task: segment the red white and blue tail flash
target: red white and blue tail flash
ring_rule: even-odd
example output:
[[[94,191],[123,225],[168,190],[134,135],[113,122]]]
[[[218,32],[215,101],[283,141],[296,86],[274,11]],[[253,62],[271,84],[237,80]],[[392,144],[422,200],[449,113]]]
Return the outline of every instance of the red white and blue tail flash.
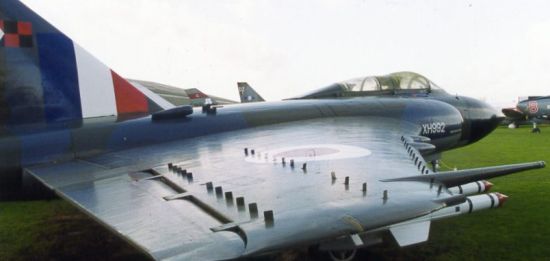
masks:
[[[0,125],[16,125],[34,123],[49,123],[87,118],[117,115],[140,114],[148,114],[165,109],[169,104],[159,96],[147,90],[134,86],[102,63],[19,1],[11,0],[2,0],[0,4]]]

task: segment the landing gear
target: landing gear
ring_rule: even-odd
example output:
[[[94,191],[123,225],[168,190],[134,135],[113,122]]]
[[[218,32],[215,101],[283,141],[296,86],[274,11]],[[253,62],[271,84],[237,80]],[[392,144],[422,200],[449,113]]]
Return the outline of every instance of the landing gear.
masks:
[[[432,171],[435,173],[436,171],[437,173],[440,167],[439,162],[439,160],[435,159],[436,160],[432,160],[431,163],[432,167]]]
[[[509,129],[513,129],[517,128],[517,125],[513,122],[509,124],[508,127]]]
[[[541,131],[540,128],[538,128],[536,123],[534,121],[533,125],[533,129],[532,127],[531,133],[539,133],[540,135]]]
[[[329,254],[332,260],[335,261],[349,261],[353,260],[357,252],[357,249],[353,249],[351,250],[331,251],[329,251]]]

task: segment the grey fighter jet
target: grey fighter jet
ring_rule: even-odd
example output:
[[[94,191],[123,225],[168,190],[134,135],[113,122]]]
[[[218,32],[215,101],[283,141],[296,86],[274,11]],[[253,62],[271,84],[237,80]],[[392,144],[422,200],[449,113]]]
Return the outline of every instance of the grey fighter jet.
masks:
[[[199,108],[172,105],[154,92],[146,92],[124,79],[17,0],[0,1],[0,27],[3,37],[0,43],[0,73],[1,77],[0,114],[0,192],[4,194],[28,187],[27,180],[35,179],[155,260],[224,260],[260,256],[296,248],[315,246],[329,253],[334,260],[351,260],[358,249],[378,244],[388,232],[401,247],[427,241],[432,221],[501,206],[507,198],[503,194],[485,192],[490,186],[486,179],[545,166],[543,161],[446,172],[438,172],[430,167],[431,160],[437,160],[441,152],[473,143],[489,134],[503,118],[486,103],[467,97],[450,95],[422,75],[406,72],[343,81],[298,97],[284,101],[216,106],[206,104]]]
[[[550,96],[531,96],[526,99],[522,100],[518,102],[515,108],[505,108],[501,110],[506,116],[509,123],[509,128],[515,128],[519,125],[523,123],[533,123],[533,129],[537,130],[536,123],[548,123],[550,114]]]

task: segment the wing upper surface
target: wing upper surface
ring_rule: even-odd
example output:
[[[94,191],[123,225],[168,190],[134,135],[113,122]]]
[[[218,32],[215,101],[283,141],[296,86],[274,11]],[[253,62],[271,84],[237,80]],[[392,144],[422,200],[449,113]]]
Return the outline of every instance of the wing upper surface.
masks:
[[[423,215],[441,206],[429,200],[435,195],[425,188],[414,190],[426,185],[416,182],[384,183],[378,180],[419,174],[421,163],[411,160],[400,139],[402,135],[415,135],[420,131],[401,122],[378,118],[334,118],[296,122],[262,127],[106,154],[88,159],[26,169],[95,218],[157,259],[176,258],[199,259],[224,259],[277,250],[284,247],[356,233]],[[169,169],[167,163],[172,163],[176,168]],[[367,191],[362,190],[365,182]]]

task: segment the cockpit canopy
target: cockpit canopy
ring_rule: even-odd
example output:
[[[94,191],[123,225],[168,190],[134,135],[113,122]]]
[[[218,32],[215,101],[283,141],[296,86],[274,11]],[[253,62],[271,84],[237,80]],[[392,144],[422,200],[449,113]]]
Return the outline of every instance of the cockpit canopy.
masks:
[[[398,72],[383,76],[372,76],[356,78],[350,80],[339,82],[324,88],[315,91],[299,97],[296,99],[319,98],[342,97],[369,96],[400,95],[426,95],[435,90],[442,91],[442,89],[422,75],[412,72]]]
[[[429,91],[434,84],[429,81],[428,79],[421,75],[413,72],[398,72],[383,76],[371,76],[351,79],[351,80],[344,81],[337,83],[346,88],[347,91],[359,92],[372,91],[395,90],[424,90]]]

